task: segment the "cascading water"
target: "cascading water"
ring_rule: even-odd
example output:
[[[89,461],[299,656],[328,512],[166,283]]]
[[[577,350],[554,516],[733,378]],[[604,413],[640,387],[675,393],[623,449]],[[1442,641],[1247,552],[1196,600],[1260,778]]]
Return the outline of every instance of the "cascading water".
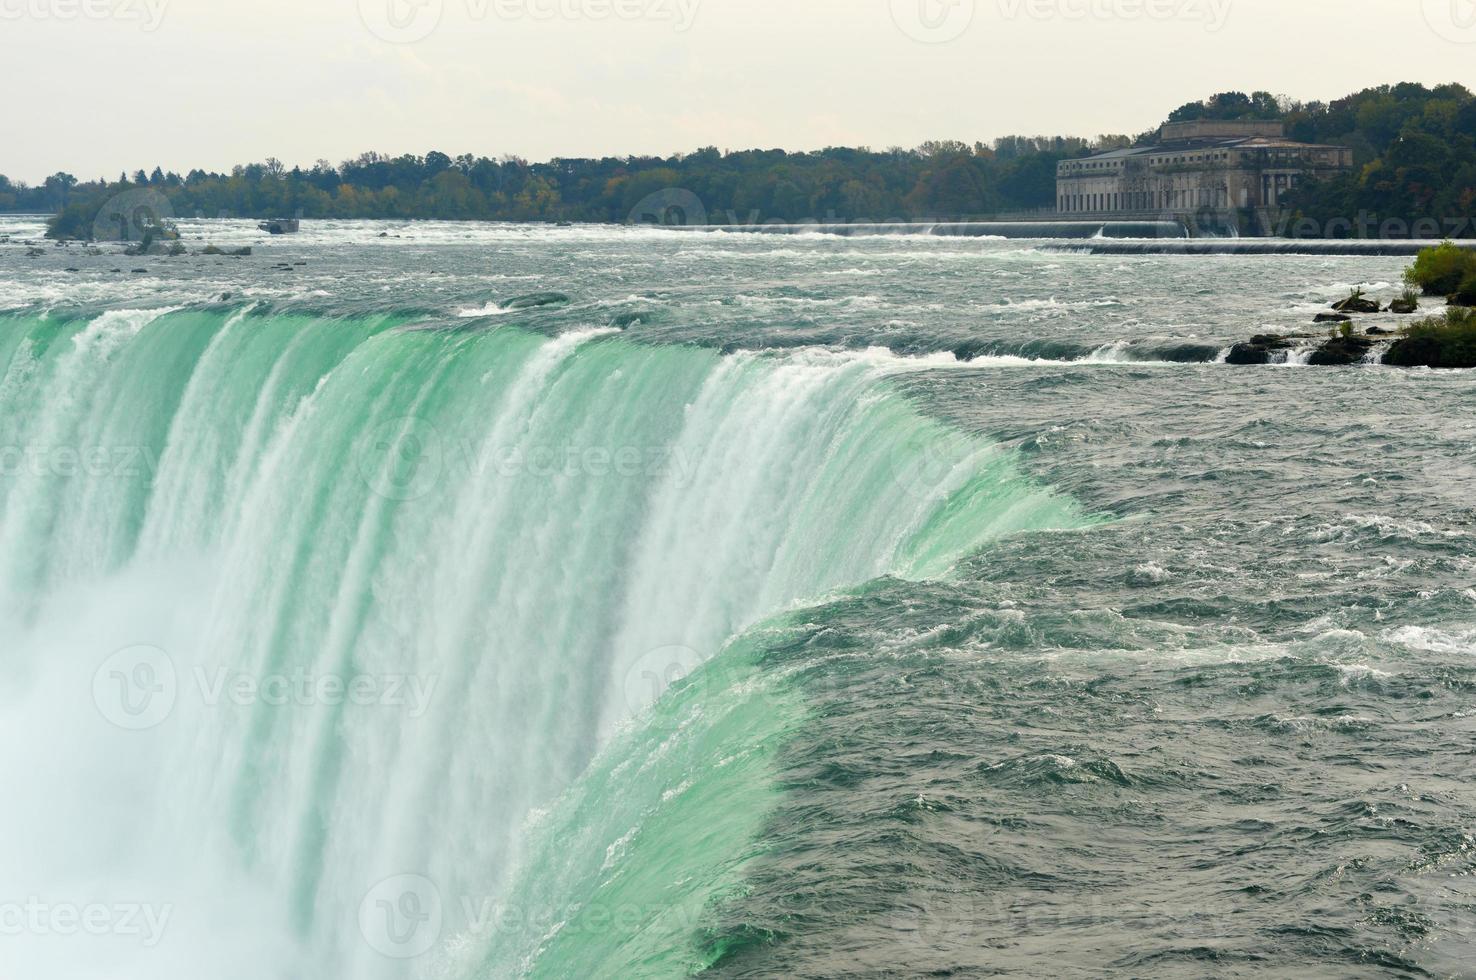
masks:
[[[0,627],[8,662],[0,735],[50,747],[48,759],[10,757],[4,777],[16,800],[0,826],[28,849],[5,856],[0,881],[29,893],[70,888],[169,918],[168,930],[149,948],[119,931],[80,944],[17,941],[11,965],[23,976],[406,976],[611,975],[683,975],[704,962],[692,939],[709,904],[737,881],[770,798],[770,757],[806,707],[736,636],[799,603],[885,576],[935,578],[987,541],[1017,530],[1080,524],[1072,504],[1030,484],[1005,450],[922,417],[889,379],[931,364],[877,352],[718,353],[701,348],[635,345],[602,329],[546,337],[516,329],[439,329],[402,314],[338,319],[213,307],[8,318],[0,342]],[[614,905],[648,913],[590,932],[589,909]]]

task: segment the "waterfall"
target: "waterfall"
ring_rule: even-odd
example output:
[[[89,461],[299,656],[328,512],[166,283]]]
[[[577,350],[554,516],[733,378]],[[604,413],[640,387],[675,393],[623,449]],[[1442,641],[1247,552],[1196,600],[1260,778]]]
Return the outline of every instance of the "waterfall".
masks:
[[[936,577],[998,535],[1080,522],[1073,504],[1032,483],[1003,448],[927,418],[896,388],[896,377],[929,366],[881,352],[740,353],[635,344],[602,329],[546,337],[516,329],[407,329],[416,319],[398,314],[341,318],[205,307],[6,318],[0,337],[0,636],[8,661],[0,734],[47,753],[12,754],[5,775],[15,801],[0,825],[27,849],[4,859],[0,880],[43,901],[136,904],[169,922],[153,946],[125,934],[62,947],[17,939],[11,965],[22,974],[125,977],[480,976],[618,965],[621,946],[577,944],[569,924],[490,931],[471,911],[513,899],[577,905],[600,888],[683,889],[663,907],[699,912],[719,880],[730,880],[768,794],[766,760],[802,706],[744,650],[744,632],[809,600],[885,576]],[[438,926],[426,949],[375,932],[377,919],[431,907],[409,882],[433,884]],[[693,867],[680,877],[630,865],[686,834]],[[713,815],[713,793],[750,793],[726,824]],[[671,940],[691,922],[630,926],[648,942]]]

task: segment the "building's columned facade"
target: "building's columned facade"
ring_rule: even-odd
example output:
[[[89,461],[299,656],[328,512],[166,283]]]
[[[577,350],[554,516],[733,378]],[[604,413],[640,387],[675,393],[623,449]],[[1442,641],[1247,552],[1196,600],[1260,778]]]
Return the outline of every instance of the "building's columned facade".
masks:
[[[1062,214],[1101,215],[1274,208],[1284,193],[1308,177],[1327,177],[1353,168],[1352,149],[1287,141],[1282,123],[1198,121],[1165,125],[1156,145],[1130,147],[1058,164],[1057,211]]]

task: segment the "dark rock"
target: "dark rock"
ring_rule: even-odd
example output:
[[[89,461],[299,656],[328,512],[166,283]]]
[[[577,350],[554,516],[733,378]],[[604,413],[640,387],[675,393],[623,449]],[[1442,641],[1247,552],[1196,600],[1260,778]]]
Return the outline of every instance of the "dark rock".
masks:
[[[1408,315],[1417,312],[1419,308],[1419,304],[1417,300],[1413,299],[1407,300],[1400,298],[1392,301],[1388,310],[1391,314]]]
[[[1314,323],[1332,323],[1351,322],[1353,318],[1349,315],[1345,313],[1320,313],[1314,319]]]
[[[1215,346],[1199,344],[1179,344],[1155,349],[1151,351],[1151,359],[1177,363],[1208,363],[1214,361],[1222,348]]]
[[[547,292],[527,295],[514,298],[501,305],[504,310],[520,310],[563,304],[570,302],[570,297],[561,293]]]
[[[649,314],[641,312],[629,312],[616,315],[611,321],[610,326],[623,330],[645,323],[649,320]]]
[[[1334,304],[1332,308],[1338,312],[1349,313],[1360,313],[1364,314],[1377,313],[1381,311],[1381,306],[1377,301],[1364,298],[1360,296],[1352,296],[1347,299]]]
[[[1237,365],[1255,365],[1271,363],[1273,354],[1288,350],[1293,347],[1292,339],[1284,336],[1263,334],[1252,337],[1249,342],[1233,345],[1227,357],[1227,363]]]
[[[1232,347],[1227,358],[1227,363],[1235,365],[1254,365],[1270,363],[1273,350],[1278,350],[1282,348],[1259,344],[1252,342],[1236,344]]]
[[[1373,336],[1391,335],[1394,332],[1378,326],[1371,326],[1366,329],[1366,334]]]
[[[1308,359],[1308,364],[1319,366],[1340,366],[1360,363],[1372,347],[1372,342],[1365,337],[1343,337],[1339,336],[1329,340],[1311,354]]]
[[[1457,292],[1448,298],[1449,305],[1469,308],[1476,307],[1476,272],[1463,281]]]
[[[1232,347],[1227,358],[1226,363],[1234,365],[1261,365],[1270,363],[1270,355],[1268,350],[1253,344],[1241,343]]]
[[[148,268],[135,268],[130,271],[134,274],[148,274]]]

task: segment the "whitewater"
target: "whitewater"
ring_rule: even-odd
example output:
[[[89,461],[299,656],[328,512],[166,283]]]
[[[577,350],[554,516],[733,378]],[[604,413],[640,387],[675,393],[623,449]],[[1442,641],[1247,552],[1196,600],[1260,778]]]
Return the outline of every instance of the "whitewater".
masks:
[[[273,925],[318,976],[395,973],[354,924],[364,895],[410,868],[445,895],[497,900],[520,860],[525,826],[534,810],[552,805],[617,731],[676,679],[714,658],[744,627],[834,589],[887,575],[934,576],[991,536],[1075,520],[1069,505],[1032,486],[996,447],[943,431],[886,389],[896,358],[817,353],[786,359],[636,347],[597,329],[545,338],[515,330],[463,333],[408,331],[393,317],[335,322],[234,312],[152,310],[10,322],[4,410],[6,445],[33,447],[29,458],[10,460],[0,535],[8,643],[37,688],[83,681],[98,665],[56,654],[102,633],[138,637],[116,655],[130,686],[141,665],[170,685],[136,741],[114,737],[108,718],[151,693],[100,687],[102,714],[50,720],[89,745],[79,783],[102,771],[148,773],[129,792],[152,825],[135,827],[144,867],[92,865],[91,872],[132,876],[223,859],[273,902],[223,913]],[[223,697],[221,671],[233,691],[237,676],[283,680],[242,700]],[[331,696],[322,677],[364,687],[364,699]]]
[[[1476,823],[1467,784],[1476,610],[1470,377],[1361,368],[1236,369],[1215,360],[1245,318],[1287,326],[1350,282],[1393,289],[1397,259],[1297,257],[1278,274],[1260,258],[1070,256],[1020,241],[685,235],[598,229],[339,223],[265,250],[308,266],[288,278],[251,260],[148,259],[149,273],[113,275],[110,256],[25,258],[18,244],[0,247],[0,724],[6,804],[0,815],[0,955],[14,976],[447,978],[911,975],[1009,970],[1088,976],[1103,963],[1151,974],[1450,975],[1470,949]],[[1201,317],[1180,293],[1212,267],[1266,289]],[[185,234],[224,244],[258,240],[238,223],[197,221]],[[517,295],[566,292],[569,302],[518,310]]]

